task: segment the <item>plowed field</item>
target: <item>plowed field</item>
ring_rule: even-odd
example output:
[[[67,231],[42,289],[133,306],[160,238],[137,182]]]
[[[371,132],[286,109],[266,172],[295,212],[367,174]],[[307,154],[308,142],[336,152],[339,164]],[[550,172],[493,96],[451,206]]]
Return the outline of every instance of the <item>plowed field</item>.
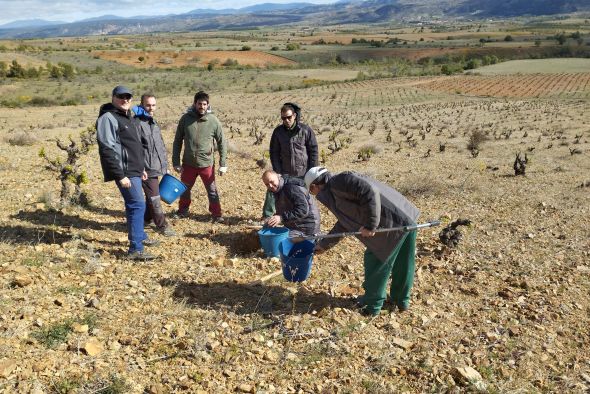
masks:
[[[263,67],[267,65],[288,65],[295,64],[294,61],[278,56],[258,51],[205,51],[152,51],[148,52],[138,51],[98,51],[93,54],[107,60],[110,60],[132,66],[146,68],[151,67],[172,68],[186,66],[205,66],[212,61],[216,60],[220,65],[231,59],[237,61],[239,65],[247,65],[257,67]],[[143,61],[138,60],[142,57]]]
[[[542,74],[520,75],[490,76],[458,76],[447,78],[443,78],[426,83],[421,87],[438,91],[480,96],[521,98],[538,97],[559,97],[586,98],[590,97],[590,73],[562,73],[560,74]]]

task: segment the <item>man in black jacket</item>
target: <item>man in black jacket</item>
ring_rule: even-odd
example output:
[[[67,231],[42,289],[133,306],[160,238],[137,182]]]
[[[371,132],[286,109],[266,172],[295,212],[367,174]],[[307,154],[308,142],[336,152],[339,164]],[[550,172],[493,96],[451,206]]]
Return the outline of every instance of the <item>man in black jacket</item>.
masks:
[[[286,179],[270,169],[262,174],[262,180],[269,192],[273,193],[275,202],[276,214],[267,218],[265,224],[270,227],[274,227],[282,224],[290,230],[290,237],[310,235],[317,234],[320,230],[320,214],[317,205],[305,187],[303,180],[296,178],[292,178]]]
[[[419,210],[408,200],[393,188],[372,178],[350,171],[332,175],[324,167],[313,167],[306,174],[304,180],[309,191],[336,216],[337,220],[330,233],[354,232],[360,231],[358,238],[366,247],[364,258],[365,279],[362,286],[365,291],[360,303],[365,314],[374,315],[379,313],[387,296],[386,287],[391,276],[390,298],[393,304],[403,311],[409,309],[410,295],[414,277],[416,231],[406,232],[397,231],[375,233],[376,228],[387,228],[414,225],[419,215]],[[333,246],[338,242],[338,238],[323,238],[316,246],[316,250],[320,252]]]
[[[285,178],[297,177],[302,179],[306,172],[311,168],[318,165],[319,154],[317,141],[314,132],[311,127],[301,122],[301,111],[300,107],[293,103],[285,103],[281,108],[281,117],[282,123],[274,129],[271,138],[269,151],[272,168],[276,173],[281,175]],[[273,215],[274,211],[274,203],[272,200],[272,194],[267,193],[263,211],[263,217],[267,218]]]
[[[124,200],[127,222],[129,245],[128,257],[133,260],[150,260],[156,257],[144,251],[144,245],[156,245],[156,241],[148,240],[144,230],[144,223],[145,202],[142,190],[142,180],[147,179],[147,174],[144,169],[144,147],[145,141],[142,136],[141,127],[138,120],[134,118],[130,110],[132,97],[131,91],[123,86],[118,86],[113,89],[111,102],[101,106],[96,126],[100,159],[105,181],[115,181]]]

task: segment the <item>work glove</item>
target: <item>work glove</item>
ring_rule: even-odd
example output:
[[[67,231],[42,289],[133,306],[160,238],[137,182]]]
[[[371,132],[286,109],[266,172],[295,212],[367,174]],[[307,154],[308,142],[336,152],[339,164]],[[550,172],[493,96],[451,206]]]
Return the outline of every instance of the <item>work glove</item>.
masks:
[[[226,167],[220,167],[218,171],[219,175],[222,176],[226,173],[228,168]]]

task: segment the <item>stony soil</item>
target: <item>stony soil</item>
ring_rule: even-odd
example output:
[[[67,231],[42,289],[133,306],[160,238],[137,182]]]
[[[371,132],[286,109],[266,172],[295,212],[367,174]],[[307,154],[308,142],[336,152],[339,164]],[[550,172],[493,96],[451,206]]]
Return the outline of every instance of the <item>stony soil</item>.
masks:
[[[280,93],[230,95],[213,91],[211,100],[230,140],[229,172],[218,181],[227,224],[211,224],[202,187],[198,184],[190,218],[170,220],[180,236],[168,239],[147,230],[163,244],[151,250],[161,258],[155,263],[136,264],[125,260],[126,238],[122,202],[114,185],[102,183],[96,148],[82,161],[89,174],[90,208],[51,209],[60,186],[36,154],[44,146],[49,156],[60,154],[51,139],[71,136],[95,121],[97,106],[0,110],[0,190],[0,392],[130,392],[134,393],[199,392],[385,393],[396,392],[587,392],[590,388],[590,258],[589,204],[590,182],[590,103],[585,99],[504,99],[468,97],[428,91],[418,80],[403,79],[340,84]],[[419,235],[416,279],[410,311],[401,314],[387,309],[371,320],[359,314],[351,298],[361,294],[363,249],[356,239],[347,239],[325,254],[315,257],[311,278],[299,285],[288,283],[280,276],[261,284],[256,280],[280,268],[280,263],[246,247],[252,236],[247,224],[259,218],[264,193],[255,161],[263,156],[283,101],[299,101],[318,136],[326,166],[335,171],[355,169],[387,182],[416,202],[423,220],[442,219],[446,224],[460,218],[472,220],[456,249],[448,249],[437,240],[440,228],[423,230]],[[159,116],[168,145],[172,142],[174,126],[191,97],[161,98]],[[512,167],[516,152],[528,155],[526,176],[514,176]],[[31,146],[10,145],[8,141],[24,131],[37,137]],[[467,150],[468,140],[476,134],[483,136],[476,150]],[[358,160],[358,149],[369,146],[373,153],[368,160]],[[262,145],[253,145],[255,128],[267,134]],[[323,210],[323,228],[328,230],[335,220]],[[336,151],[330,138],[345,146]]]

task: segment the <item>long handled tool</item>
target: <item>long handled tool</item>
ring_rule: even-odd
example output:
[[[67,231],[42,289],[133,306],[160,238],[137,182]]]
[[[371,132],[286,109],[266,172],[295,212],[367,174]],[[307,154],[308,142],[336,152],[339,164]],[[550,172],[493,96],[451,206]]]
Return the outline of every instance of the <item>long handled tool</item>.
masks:
[[[402,226],[390,228],[379,228],[374,231],[376,233],[390,232],[397,231],[408,232],[424,228],[439,226],[441,222],[437,220],[429,222],[418,224],[406,226]],[[329,234],[317,234],[310,236],[304,236],[290,237],[292,240],[297,242],[307,240],[314,240],[328,238],[337,238],[357,235],[361,235],[361,231],[357,231],[353,232],[348,232]]]

